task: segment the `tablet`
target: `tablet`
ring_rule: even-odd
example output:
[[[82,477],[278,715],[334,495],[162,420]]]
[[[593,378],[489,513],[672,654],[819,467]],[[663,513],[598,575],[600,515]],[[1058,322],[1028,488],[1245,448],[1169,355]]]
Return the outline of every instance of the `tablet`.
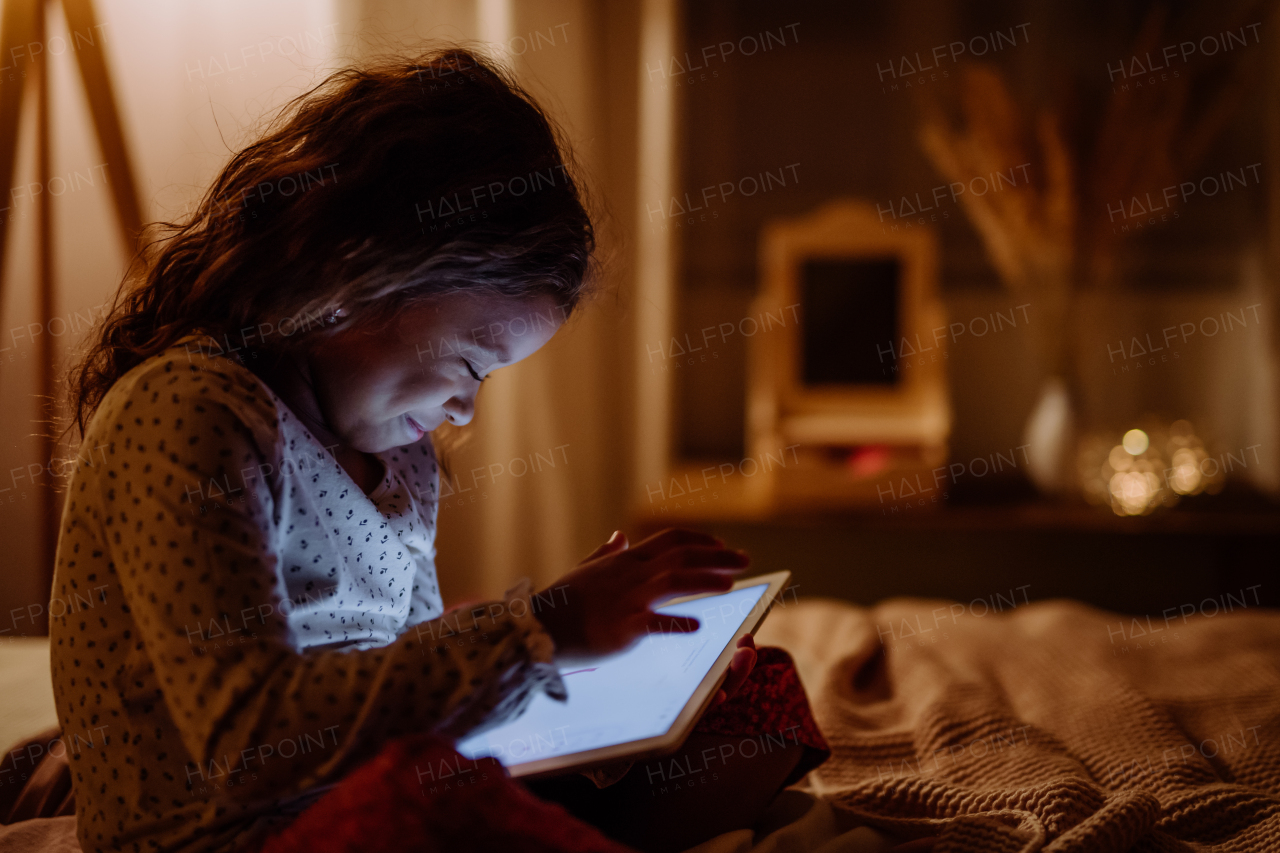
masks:
[[[791,576],[785,571],[739,580],[729,592],[677,598],[656,609],[658,613],[695,617],[701,624],[696,632],[651,634],[624,651],[575,668],[560,669],[568,694],[568,702],[559,702],[538,691],[523,714],[512,721],[461,740],[455,747],[468,759],[493,757],[505,766],[512,777],[532,777],[554,775],[616,761],[640,760],[676,750],[683,742],[723,682],[739,639],[757,628]]]

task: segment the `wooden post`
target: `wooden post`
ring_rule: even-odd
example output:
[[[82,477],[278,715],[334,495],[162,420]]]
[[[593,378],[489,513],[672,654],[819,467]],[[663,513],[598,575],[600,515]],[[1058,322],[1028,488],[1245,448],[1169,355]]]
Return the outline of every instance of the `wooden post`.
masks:
[[[52,117],[47,49],[31,55],[29,45],[45,45],[48,0],[4,0],[0,17],[0,56],[15,59],[22,55],[30,65],[30,82],[37,92],[36,173],[43,190],[35,201],[37,222],[37,310],[44,333],[38,342],[37,395],[40,402],[40,460],[50,475],[40,492],[41,520],[40,576],[42,588],[51,590],[63,499],[53,479],[53,463],[57,450],[58,402],[56,398],[57,353],[48,326],[55,313],[54,227],[52,200],[48,187],[52,173],[50,128]],[[83,81],[96,135],[111,174],[109,182],[127,262],[132,262],[142,225],[141,208],[103,49],[103,33],[90,0],[60,0],[73,40],[79,32],[89,41],[73,51]],[[10,202],[16,162],[22,101],[29,80],[20,77],[14,85],[0,86],[0,186]],[[4,270],[9,229],[7,219],[0,223],[0,306],[3,302]],[[42,619],[36,629],[47,633],[47,619]]]
[[[36,422],[41,425],[39,442],[41,461],[49,475],[42,487],[37,487],[40,496],[42,541],[40,550],[41,588],[51,588],[61,513],[61,503],[52,472],[56,446],[57,401],[54,397],[56,361],[53,339],[48,327],[54,312],[54,237],[52,201],[49,187],[52,170],[50,160],[50,69],[45,50],[34,68],[37,102],[36,171],[42,190],[37,201],[37,249],[38,255],[37,310],[44,332],[38,340],[37,411],[47,414],[47,418]],[[35,8],[33,32],[38,43],[45,44],[47,6],[44,0],[38,0]],[[48,634],[47,607],[40,621],[40,632]]]

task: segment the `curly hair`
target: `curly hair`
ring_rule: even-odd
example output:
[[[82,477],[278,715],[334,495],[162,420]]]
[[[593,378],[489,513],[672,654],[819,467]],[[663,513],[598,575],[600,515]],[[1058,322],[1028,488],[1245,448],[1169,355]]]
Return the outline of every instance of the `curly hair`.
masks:
[[[152,239],[123,280],[109,311],[92,332],[83,355],[68,371],[71,423],[82,435],[109,387],[132,368],[193,331],[278,351],[306,346],[352,323],[384,324],[411,304],[444,292],[481,290],[517,298],[551,295],[567,314],[575,308],[588,286],[595,247],[594,229],[560,133],[530,95],[504,71],[468,50],[451,47],[408,60],[402,58],[340,70],[281,109],[260,139],[234,155],[187,218],[148,226]]]

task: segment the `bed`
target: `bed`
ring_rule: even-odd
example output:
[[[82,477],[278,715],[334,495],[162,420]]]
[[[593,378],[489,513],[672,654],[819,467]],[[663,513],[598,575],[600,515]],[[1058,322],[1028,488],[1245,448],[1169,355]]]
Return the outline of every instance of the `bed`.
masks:
[[[1067,601],[1037,602],[998,614],[943,600],[895,599],[869,609],[831,600],[805,600],[776,608],[757,635],[760,645],[781,645],[792,653],[834,754],[828,762],[778,799],[755,828],[719,836],[694,849],[698,853],[878,853],[915,839],[937,837],[936,851],[1251,851],[1280,849],[1280,613],[1222,598],[1219,607],[1174,608],[1158,617],[1119,616]],[[11,744],[55,723],[45,639],[11,639],[0,646],[0,739]],[[0,828],[0,849],[75,850],[73,817],[41,820],[39,849],[19,835],[21,824]]]

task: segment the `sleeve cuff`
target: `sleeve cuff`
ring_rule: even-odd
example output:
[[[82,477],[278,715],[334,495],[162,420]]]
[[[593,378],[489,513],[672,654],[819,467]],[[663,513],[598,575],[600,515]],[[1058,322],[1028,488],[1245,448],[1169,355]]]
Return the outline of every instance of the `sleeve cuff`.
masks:
[[[525,579],[505,593],[501,606],[493,605],[501,614],[498,619],[507,638],[505,651],[496,662],[496,671],[475,696],[439,727],[441,731],[456,737],[478,734],[497,727],[520,716],[539,691],[556,701],[567,702],[568,694],[554,660],[555,644],[533,612],[529,581]]]
[[[550,698],[563,702],[567,700],[568,694],[555,662],[555,646],[554,642],[534,613],[532,603],[532,587],[529,578],[524,578],[504,593],[504,604],[522,634],[527,632],[524,642],[529,656],[529,667],[528,680],[531,688],[543,690]]]

